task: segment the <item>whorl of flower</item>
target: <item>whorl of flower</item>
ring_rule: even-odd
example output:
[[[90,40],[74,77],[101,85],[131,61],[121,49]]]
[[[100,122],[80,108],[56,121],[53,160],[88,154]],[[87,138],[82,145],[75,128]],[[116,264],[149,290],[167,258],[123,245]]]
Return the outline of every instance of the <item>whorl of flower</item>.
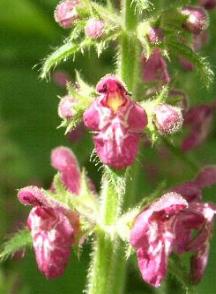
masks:
[[[157,27],[150,27],[150,28],[147,35],[148,39],[150,43],[155,44],[160,43],[163,39],[164,38],[164,34],[161,28]]]
[[[97,91],[100,95],[84,113],[84,125],[95,132],[94,141],[97,154],[103,163],[118,169],[124,168],[132,164],[135,159],[138,149],[138,144],[140,140],[140,137],[147,123],[147,116],[145,110],[132,100],[122,82],[112,75],[107,75],[100,80],[96,87]]]
[[[189,134],[184,138],[182,142],[181,147],[183,151],[187,152],[197,147],[205,140],[209,133],[211,125],[213,118],[213,114],[215,110],[215,106],[210,104],[202,104],[204,105],[200,105],[192,107],[185,113],[184,120],[184,125],[189,128]]]
[[[172,106],[173,105],[164,104],[160,104],[155,107],[154,112],[154,122],[158,130],[161,134],[171,134],[177,132],[182,126],[183,122],[183,118],[182,113],[180,108]]]
[[[67,217],[60,211],[56,209],[38,206],[32,209],[28,217],[27,224],[31,232],[36,259],[39,270],[49,279],[58,277],[58,276],[62,275],[68,262],[71,251],[71,247],[74,240],[74,230],[72,225]]]
[[[143,78],[145,82],[160,82],[163,84],[168,84],[171,80],[170,76],[168,72],[167,64],[161,53],[160,49],[155,49],[149,58],[147,60],[144,56],[142,59],[142,62]]]
[[[78,18],[78,14],[76,8],[79,5],[80,1],[78,0],[64,0],[66,1],[61,1],[57,6],[54,13],[54,17],[56,22],[62,27],[66,29],[71,27],[76,19]]]
[[[199,0],[199,4],[204,7],[204,8],[208,10],[213,9],[216,7],[216,0]]]
[[[140,271],[145,282],[155,287],[159,287],[161,283],[164,279],[167,271],[168,258],[173,249],[175,238],[175,236],[172,230],[172,219],[188,206],[187,201],[180,196],[179,194],[170,192],[166,194],[143,211],[136,219],[131,231],[130,242],[136,251]]]
[[[91,18],[93,19],[89,19],[85,27],[85,32],[86,36],[92,39],[97,39],[101,37],[104,33],[105,27],[104,21],[102,20]]]
[[[51,164],[54,168],[58,170],[60,174],[62,182],[68,190],[74,194],[79,194],[80,188],[80,171],[78,163],[76,158],[72,151],[69,148],[65,147],[57,147],[52,151],[51,156]]]
[[[70,119],[74,116],[75,112],[73,108],[76,103],[73,97],[72,97],[68,95],[61,98],[61,99],[58,106],[58,114],[60,118],[65,119]]]
[[[187,6],[181,9],[181,14],[187,17],[184,23],[184,27],[189,31],[194,34],[198,34],[207,29],[208,27],[208,16],[206,10],[204,9],[200,6]]]

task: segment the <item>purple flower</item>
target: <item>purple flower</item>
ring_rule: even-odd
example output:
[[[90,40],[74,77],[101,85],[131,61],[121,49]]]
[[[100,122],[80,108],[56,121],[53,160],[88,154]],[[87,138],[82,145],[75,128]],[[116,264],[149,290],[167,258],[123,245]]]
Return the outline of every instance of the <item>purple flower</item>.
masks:
[[[204,7],[204,8],[208,10],[213,9],[216,7],[216,0],[199,0],[199,4]]]
[[[171,79],[169,74],[168,71],[166,62],[161,53],[160,49],[155,49],[149,58],[147,59],[144,57],[142,60],[143,78],[145,82],[160,82],[163,84],[167,84],[169,83]]]
[[[136,219],[131,232],[130,241],[137,253],[138,263],[143,279],[149,284],[155,287],[159,287],[161,283],[164,279],[167,271],[168,258],[172,251],[175,243],[175,235],[172,228],[172,219],[188,206],[187,201],[180,196],[179,194],[170,192],[166,194],[143,211]]]
[[[206,104],[195,106],[189,109],[185,114],[184,121],[184,126],[189,127],[190,131],[188,135],[183,139],[182,144],[181,146],[182,150],[186,152],[199,146],[206,138],[208,136],[213,117],[214,109],[215,111],[215,106],[214,105]]]
[[[79,231],[79,216],[74,212],[70,210],[62,204],[47,196],[44,190],[35,186],[28,186],[19,190],[18,194],[18,198],[21,203],[25,205],[30,205],[34,206],[29,215],[27,223],[32,235],[34,249],[39,270],[48,278],[54,278],[63,274],[65,268],[68,262],[72,246]],[[52,165],[59,171],[63,184],[74,194],[78,194],[80,187],[80,173],[78,164],[75,157],[70,149],[63,147],[58,147],[52,151]],[[51,193],[55,193],[55,187],[48,192]]]
[[[31,232],[32,237],[33,241],[33,245],[39,270],[48,278],[55,278],[62,275],[68,262],[71,251],[71,246],[74,240],[74,230],[72,225],[67,217],[60,211],[56,209],[38,206],[32,209],[28,217],[27,224]]]
[[[62,27],[66,29],[71,27],[76,19],[78,18],[78,14],[76,8],[79,4],[81,2],[78,0],[64,0],[66,1],[61,1],[57,6],[54,13],[54,17],[56,22]]]
[[[87,36],[92,39],[97,39],[101,37],[104,33],[105,27],[104,21],[91,18],[93,19],[89,19],[87,23],[85,28],[85,32],[86,36]]]
[[[160,104],[155,107],[154,112],[154,122],[158,130],[161,134],[171,134],[177,132],[182,126],[183,122],[183,118],[182,113],[180,108],[167,104]]]
[[[186,21],[185,19],[184,27],[189,31],[194,34],[198,34],[207,29],[208,25],[208,16],[206,10],[199,6],[187,6],[181,9],[181,11],[182,15],[186,16]]]
[[[132,101],[127,91],[121,82],[113,75],[107,75],[100,80],[96,87],[97,91],[100,95],[84,113],[84,125],[95,132],[94,141],[97,154],[103,163],[118,169],[124,168],[132,164],[136,156],[138,149],[138,144],[140,140],[141,133],[147,124],[147,116],[144,110],[136,103]]]
[[[79,194],[80,186],[80,171],[76,157],[70,149],[66,147],[57,147],[52,151],[51,156],[51,163],[53,167],[59,171],[61,178],[62,181],[65,186],[68,190],[74,194]]]
[[[74,108],[74,106],[76,103],[75,99],[72,97],[67,95],[67,96],[62,97],[58,106],[58,114],[60,118],[65,119],[67,120],[72,118],[73,117],[75,113]]]

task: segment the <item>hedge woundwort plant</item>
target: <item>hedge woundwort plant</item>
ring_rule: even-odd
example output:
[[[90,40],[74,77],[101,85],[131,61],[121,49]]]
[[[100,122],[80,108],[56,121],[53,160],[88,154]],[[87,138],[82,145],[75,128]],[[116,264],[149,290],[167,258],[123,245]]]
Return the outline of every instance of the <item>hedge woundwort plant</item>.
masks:
[[[58,114],[67,133],[73,130],[82,122],[91,131],[95,149],[94,153],[103,166],[103,172],[100,191],[96,191],[92,182],[80,167],[73,152],[65,147],[57,147],[51,154],[51,165],[58,171],[48,191],[35,186],[29,186],[19,190],[18,198],[21,203],[32,206],[27,222],[27,226],[4,245],[1,254],[2,259],[25,246],[33,244],[37,264],[40,271],[48,278],[55,278],[63,274],[72,250],[90,237],[94,240],[87,279],[86,294],[116,294],[125,293],[125,281],[128,259],[132,254],[136,254],[140,272],[144,281],[154,287],[159,287],[165,279],[168,272],[174,274],[188,292],[202,278],[207,264],[209,247],[216,210],[216,204],[204,202],[202,198],[202,190],[216,183],[216,166],[208,166],[201,169],[187,157],[187,151],[201,144],[207,136],[216,105],[212,103],[190,107],[183,85],[181,90],[174,88],[174,77],[170,74],[169,63],[178,63],[185,69],[199,73],[202,83],[208,87],[213,80],[214,75],[206,58],[200,56],[198,52],[207,39],[209,19],[207,10],[213,9],[216,5],[216,1],[197,1],[196,5],[191,5],[190,1],[173,1],[121,0],[120,4],[110,0],[104,5],[88,0],[64,0],[57,5],[54,15],[55,21],[63,28],[68,30],[68,36],[63,45],[45,59],[41,72],[41,78],[46,78],[51,70],[79,52],[83,53],[91,47],[95,48],[99,56],[111,44],[116,47],[116,62],[113,72],[106,75],[95,86],[91,86],[82,80],[78,72],[74,83],[68,81],[68,77],[58,76],[61,84],[67,83],[67,95],[61,98],[58,108]],[[144,138],[152,144],[153,149],[162,140],[174,154],[183,159],[197,175],[181,185],[169,188],[165,191],[155,192],[153,196],[147,197],[139,204],[136,199],[137,178],[141,172],[141,164],[136,160]],[[180,149],[171,143],[170,139],[174,133],[178,133],[184,128],[188,129],[188,135],[183,139]],[[180,256],[189,252],[191,260],[189,273],[186,272]]]

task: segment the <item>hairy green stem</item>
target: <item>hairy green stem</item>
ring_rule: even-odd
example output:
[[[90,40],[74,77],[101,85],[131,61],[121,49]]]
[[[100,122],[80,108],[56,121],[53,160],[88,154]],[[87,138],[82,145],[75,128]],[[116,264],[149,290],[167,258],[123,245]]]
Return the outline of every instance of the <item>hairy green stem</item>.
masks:
[[[104,173],[101,198],[100,215],[98,221],[100,225],[98,231],[95,241],[91,267],[89,275],[88,294],[121,294],[125,293],[126,262],[124,245],[120,239],[115,235],[111,237],[106,234],[106,227],[115,223],[123,210],[127,210],[131,206],[134,201],[134,192],[136,189],[134,179],[138,172],[137,164],[127,172],[119,173],[106,168]],[[119,65],[118,72],[122,79],[125,83],[129,91],[135,94],[138,81],[139,67],[139,46],[136,37],[136,32],[137,18],[132,0],[123,0],[122,7],[122,17],[123,31],[121,37],[119,52]],[[125,194],[125,186],[127,191]],[[106,226],[104,231],[103,226]],[[100,228],[102,226],[102,231]]]
[[[88,294],[108,294],[121,293],[116,289],[120,287],[116,283],[115,269],[116,267],[116,259],[118,252],[120,242],[116,235],[111,238],[112,234],[106,234],[106,227],[109,228],[109,226],[115,223],[121,213],[122,201],[124,195],[125,187],[125,179],[124,172],[121,174],[117,174],[113,171],[108,168],[105,168],[103,177],[102,181],[102,185],[100,209],[100,213],[98,219],[99,226],[94,246],[93,260],[92,261],[89,277]],[[119,276],[118,281],[119,283]]]

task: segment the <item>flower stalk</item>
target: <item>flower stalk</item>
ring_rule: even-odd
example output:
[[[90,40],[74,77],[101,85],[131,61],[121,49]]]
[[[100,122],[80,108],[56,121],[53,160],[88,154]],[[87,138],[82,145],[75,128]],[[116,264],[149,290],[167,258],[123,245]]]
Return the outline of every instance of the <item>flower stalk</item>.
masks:
[[[119,294],[124,293],[126,272],[126,266],[127,262],[125,256],[125,249],[124,245],[118,236],[114,235],[112,239],[103,232],[99,230],[96,237],[89,276],[88,289],[87,294]],[[134,198],[134,189],[133,181],[137,174],[138,165],[136,162],[129,172],[121,172],[120,174],[110,169],[105,168],[105,174],[104,172],[101,200],[100,214],[99,218],[103,225],[110,225],[115,224],[120,214],[132,205]],[[131,0],[124,0],[122,10],[122,21],[124,30],[121,37],[121,41],[119,51],[119,65],[117,70],[121,78],[125,83],[128,90],[135,94],[138,81],[139,67],[139,46],[137,41],[135,38],[135,33],[137,22],[137,18],[134,7]]]

